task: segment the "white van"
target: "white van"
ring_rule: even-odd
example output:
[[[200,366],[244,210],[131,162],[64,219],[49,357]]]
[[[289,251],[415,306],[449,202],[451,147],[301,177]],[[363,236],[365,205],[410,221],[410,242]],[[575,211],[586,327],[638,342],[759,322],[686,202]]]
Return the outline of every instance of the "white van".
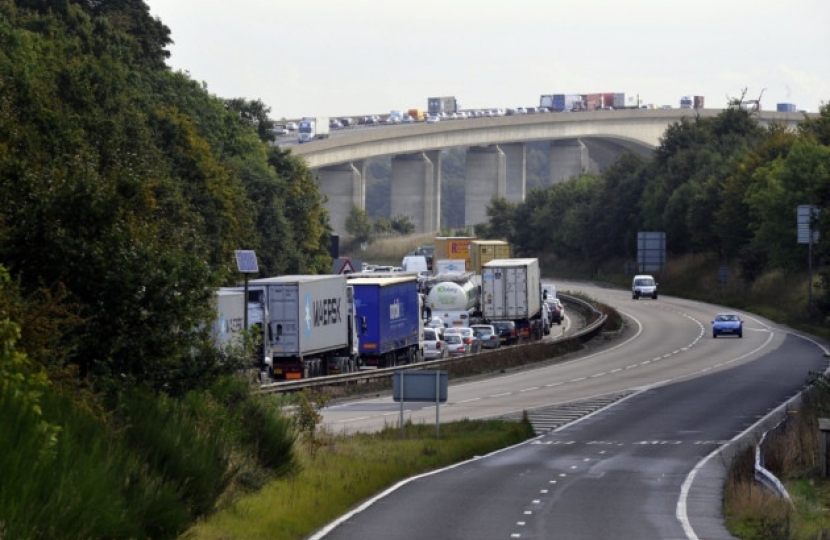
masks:
[[[403,271],[409,272],[428,273],[428,267],[426,257],[422,255],[416,256],[406,256],[403,258],[401,267]]]
[[[658,296],[657,287],[658,285],[652,275],[635,275],[632,281],[632,297],[635,301],[641,297],[650,297],[657,300]]]

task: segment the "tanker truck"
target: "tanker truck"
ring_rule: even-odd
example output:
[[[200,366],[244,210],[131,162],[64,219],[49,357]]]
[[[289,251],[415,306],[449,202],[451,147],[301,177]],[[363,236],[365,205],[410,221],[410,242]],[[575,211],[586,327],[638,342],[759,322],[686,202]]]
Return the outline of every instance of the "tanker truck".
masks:
[[[446,327],[470,327],[471,319],[479,313],[479,287],[473,279],[472,274],[466,273],[464,274],[441,274],[432,279],[427,285],[428,290],[425,300],[426,307],[430,309],[433,317],[439,317]]]

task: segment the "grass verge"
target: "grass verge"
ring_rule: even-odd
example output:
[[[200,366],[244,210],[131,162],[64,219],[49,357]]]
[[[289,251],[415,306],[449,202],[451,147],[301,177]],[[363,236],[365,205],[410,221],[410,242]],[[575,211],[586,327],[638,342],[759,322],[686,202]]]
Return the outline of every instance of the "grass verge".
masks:
[[[792,504],[772,493],[754,480],[754,445],[746,448],[733,459],[725,487],[723,506],[727,529],[736,536],[745,540],[830,540],[830,479],[822,477],[819,456],[818,418],[830,417],[830,392],[820,387],[806,391],[801,409],[790,415],[782,429],[771,432],[764,446],[764,465],[783,482],[792,500]]]
[[[316,439],[301,452],[301,471],[285,479],[273,480],[257,493],[242,497],[190,529],[183,537],[188,540],[222,540],[243,538],[249,540],[290,540],[304,538],[346,512],[362,501],[403,479],[516,444],[534,436],[532,427],[527,421],[519,422],[489,421],[461,421],[440,425],[440,439],[435,439],[435,425],[407,424],[403,440],[399,427],[390,427],[375,434],[335,435],[325,432],[316,434]]]

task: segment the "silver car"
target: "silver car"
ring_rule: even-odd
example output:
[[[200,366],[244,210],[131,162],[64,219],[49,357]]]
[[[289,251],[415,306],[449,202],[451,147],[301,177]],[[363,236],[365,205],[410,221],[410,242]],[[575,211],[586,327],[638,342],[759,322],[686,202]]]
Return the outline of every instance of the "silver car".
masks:
[[[501,344],[500,336],[493,325],[476,324],[470,326],[481,345],[481,349],[492,349],[499,348]]]
[[[443,342],[438,331],[432,328],[424,328],[424,356],[425,360],[433,360],[445,358],[449,355],[447,344]]]

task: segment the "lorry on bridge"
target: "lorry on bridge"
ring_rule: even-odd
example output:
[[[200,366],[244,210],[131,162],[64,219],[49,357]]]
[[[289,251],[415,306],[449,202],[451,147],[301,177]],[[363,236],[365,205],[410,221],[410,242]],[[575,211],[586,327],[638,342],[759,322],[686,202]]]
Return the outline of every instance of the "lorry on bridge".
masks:
[[[318,139],[328,138],[330,130],[330,121],[328,117],[317,117],[313,118],[305,118],[298,123],[298,143],[309,142]]]
[[[289,380],[356,371],[360,367],[358,331],[354,306],[354,292],[348,285],[346,275],[289,275],[251,280],[248,287],[248,327],[260,336],[257,354],[257,366],[271,377]],[[244,291],[243,287],[232,287],[225,290]]]
[[[354,273],[347,282],[354,292],[354,302],[360,331],[359,349],[362,365],[380,368],[393,367],[398,365],[415,363],[423,360],[424,327],[422,297],[418,290],[417,276],[387,277],[359,277]]]

